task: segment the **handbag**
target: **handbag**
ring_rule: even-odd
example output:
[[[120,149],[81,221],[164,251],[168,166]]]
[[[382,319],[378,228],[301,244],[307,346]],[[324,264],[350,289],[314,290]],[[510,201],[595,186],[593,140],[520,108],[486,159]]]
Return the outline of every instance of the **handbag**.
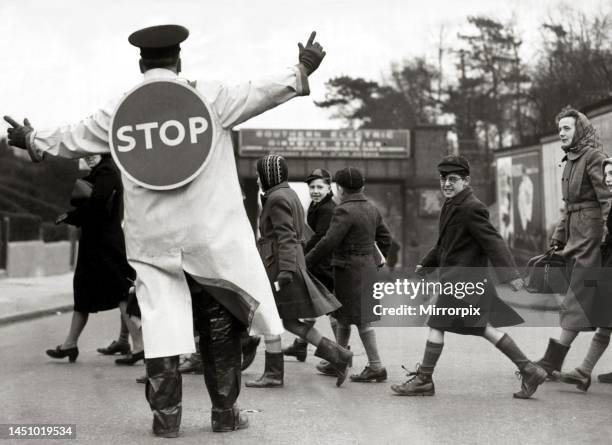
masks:
[[[71,193],[70,204],[74,206],[78,206],[91,197],[93,185],[89,182],[83,179],[79,178],[76,180]]]
[[[548,294],[553,293],[565,294],[569,286],[571,271],[565,258],[559,254],[555,252],[555,248],[552,248],[543,254],[534,257],[529,260],[527,264],[527,270],[526,291],[533,293],[544,293]]]

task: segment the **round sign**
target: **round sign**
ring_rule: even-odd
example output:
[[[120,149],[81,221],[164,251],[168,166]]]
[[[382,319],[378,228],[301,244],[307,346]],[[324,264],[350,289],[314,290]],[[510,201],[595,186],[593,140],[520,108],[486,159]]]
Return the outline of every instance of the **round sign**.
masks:
[[[131,180],[146,188],[156,190],[171,190],[182,186],[193,180],[203,169],[212,145],[213,137],[213,125],[208,107],[197,91],[187,84],[176,81],[162,80],[154,80],[140,85],[125,96],[116,109],[111,121],[110,132],[111,153],[120,170]]]

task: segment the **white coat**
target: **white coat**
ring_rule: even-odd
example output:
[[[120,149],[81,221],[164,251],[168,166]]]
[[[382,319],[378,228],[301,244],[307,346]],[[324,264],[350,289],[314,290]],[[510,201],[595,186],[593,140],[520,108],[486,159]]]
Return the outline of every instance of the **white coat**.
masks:
[[[268,279],[257,250],[253,233],[247,217],[239,184],[230,131],[232,127],[297,96],[309,94],[307,76],[297,67],[292,67],[276,77],[231,87],[217,82],[196,82],[196,88],[210,105],[214,137],[208,159],[202,172],[189,184],[174,190],[154,191],[141,187],[123,175],[124,191],[124,229],[128,261],[137,272],[136,293],[141,308],[145,355],[148,359],[194,352],[193,328],[190,294],[182,270],[189,273],[256,334],[278,335],[283,330]],[[42,156],[46,154],[68,158],[76,158],[109,151],[109,129],[112,116],[121,97],[75,125],[30,133],[30,151]],[[144,80],[178,78],[173,71],[164,68],[145,71]]]

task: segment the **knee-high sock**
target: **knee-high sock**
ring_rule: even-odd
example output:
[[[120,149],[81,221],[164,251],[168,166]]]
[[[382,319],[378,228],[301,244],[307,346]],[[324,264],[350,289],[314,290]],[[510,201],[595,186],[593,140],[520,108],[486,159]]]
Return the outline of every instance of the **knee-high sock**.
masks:
[[[609,330],[598,330],[594,335],[582,364],[577,368],[586,374],[591,374],[596,364],[603,354],[609,344],[611,331]]]
[[[423,373],[428,374],[433,374],[434,369],[441,354],[443,349],[444,343],[436,343],[429,341],[427,341],[422,361],[421,362],[420,369]]]
[[[369,367],[373,370],[378,370],[382,367],[382,363],[378,352],[375,332],[373,327],[369,326],[365,329],[358,329],[359,335],[367,354]]]
[[[338,321],[337,332],[337,344],[344,347],[348,346],[350,338],[351,332],[351,326],[349,325],[345,325],[339,322]]]
[[[494,345],[502,352],[521,370],[529,363],[529,361],[520,349],[515,343],[511,337],[504,333],[503,337]]]
[[[283,353],[282,352],[281,336],[270,336],[264,335],[265,350],[270,353],[277,354]]]

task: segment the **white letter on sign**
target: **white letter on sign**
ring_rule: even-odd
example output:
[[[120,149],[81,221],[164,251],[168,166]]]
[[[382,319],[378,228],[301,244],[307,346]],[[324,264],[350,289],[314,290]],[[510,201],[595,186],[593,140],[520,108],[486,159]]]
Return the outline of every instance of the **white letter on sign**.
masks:
[[[183,126],[179,121],[175,120],[170,120],[161,125],[160,132],[160,138],[164,144],[170,146],[174,146],[179,145],[183,141],[185,134],[185,130]],[[172,126],[176,128],[178,133],[175,139],[169,139],[166,133],[169,126]]]
[[[192,144],[197,143],[197,135],[203,133],[207,130],[208,126],[208,122],[203,117],[198,116],[189,118],[190,136],[190,140]]]
[[[152,142],[151,131],[153,128],[157,128],[158,126],[157,122],[151,122],[149,123],[145,123],[136,125],[136,130],[143,130],[145,134],[145,148],[148,149],[152,149]]]
[[[125,126],[119,128],[117,132],[117,138],[122,142],[127,142],[127,145],[122,146],[118,146],[117,148],[119,152],[128,152],[135,148],[136,144],[134,137],[124,134],[127,132],[131,132],[133,127],[129,125]]]

